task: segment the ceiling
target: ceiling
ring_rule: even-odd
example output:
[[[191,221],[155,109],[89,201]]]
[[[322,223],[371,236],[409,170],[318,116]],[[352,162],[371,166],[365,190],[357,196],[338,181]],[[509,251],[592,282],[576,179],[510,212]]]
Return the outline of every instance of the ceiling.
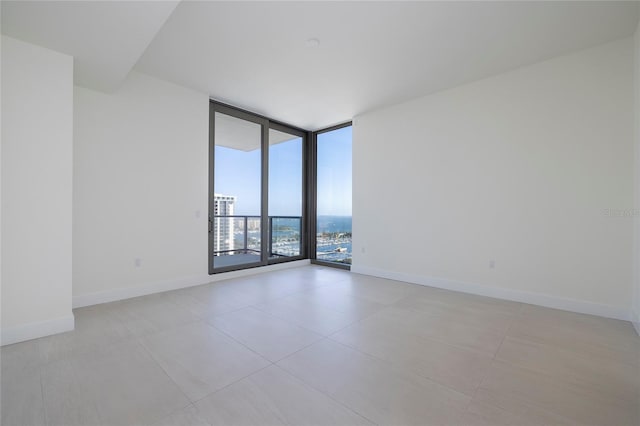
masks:
[[[215,116],[215,134],[216,146],[221,146],[237,150],[248,152],[261,148],[262,127],[258,124],[245,120],[233,117],[216,111]],[[300,138],[301,137],[269,128],[268,139],[270,146]]]
[[[74,56],[74,79],[76,84],[104,91],[113,91],[119,87],[157,33],[178,4],[180,0],[172,1],[3,1],[1,5],[1,29],[3,34]]]
[[[204,92],[215,99],[307,129],[313,130],[346,121],[363,112],[456,86],[519,67],[631,35],[638,24],[638,2],[591,1],[547,2],[536,1],[492,2],[294,2],[184,1],[82,1],[60,2],[2,1],[2,33],[75,56],[76,84],[107,91],[116,89],[133,69]],[[318,39],[318,46],[309,46],[309,39]]]

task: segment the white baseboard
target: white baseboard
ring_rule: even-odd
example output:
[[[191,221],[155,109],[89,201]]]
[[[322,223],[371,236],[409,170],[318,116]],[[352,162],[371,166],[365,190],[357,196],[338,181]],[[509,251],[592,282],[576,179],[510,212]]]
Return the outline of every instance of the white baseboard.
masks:
[[[309,259],[294,261],[260,267],[211,275],[208,274],[185,277],[179,279],[162,281],[131,287],[118,288],[82,295],[73,296],[72,308],[77,308],[105,303],[174,290],[205,284],[212,282],[258,274],[270,271],[293,268],[310,264]]]
[[[545,294],[495,287],[472,283],[408,274],[368,267],[352,265],[351,272],[401,281],[449,290],[513,301],[580,313],[628,321],[631,321],[631,313],[627,310],[612,306],[585,301],[558,297]]]
[[[638,335],[640,336],[640,312],[636,311],[632,309],[631,312],[631,321]]]
[[[71,314],[66,316],[49,320],[28,323],[10,327],[2,328],[0,336],[0,345],[2,346],[25,341],[60,333],[70,331],[74,329],[74,316],[72,312]]]
[[[211,279],[209,275],[194,276],[184,277],[180,279],[160,281],[149,284],[140,285],[140,286],[116,288],[98,292],[73,296],[72,304],[73,308],[77,308],[89,306],[137,297],[167,291],[209,283]]]

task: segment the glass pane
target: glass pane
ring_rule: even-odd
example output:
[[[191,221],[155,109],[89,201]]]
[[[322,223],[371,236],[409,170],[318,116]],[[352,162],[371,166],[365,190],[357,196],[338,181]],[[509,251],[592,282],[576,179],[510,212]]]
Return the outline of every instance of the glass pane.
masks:
[[[215,112],[214,191],[214,216],[213,220],[214,250],[213,264],[215,268],[259,262],[261,258],[260,216],[261,204],[261,125],[224,114]]]
[[[303,176],[303,150],[301,137],[272,129],[269,129],[269,203],[268,207],[269,215],[269,233],[270,237],[269,258],[275,258],[297,256],[301,255]]]
[[[316,241],[316,256],[318,260],[350,264],[352,257],[352,127],[348,126],[335,130],[319,134],[317,138],[317,218]]]

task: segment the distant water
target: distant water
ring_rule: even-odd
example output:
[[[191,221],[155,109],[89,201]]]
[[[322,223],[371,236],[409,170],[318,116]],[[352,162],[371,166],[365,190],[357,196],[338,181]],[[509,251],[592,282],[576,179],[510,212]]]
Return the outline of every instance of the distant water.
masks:
[[[317,232],[321,233],[328,232],[326,233],[345,232],[352,232],[352,216],[331,216],[328,215],[324,216],[317,216]]]
[[[349,263],[352,256],[352,241],[350,235],[336,235],[334,234],[352,233],[352,216],[330,216],[317,216],[317,234],[325,233],[333,235],[318,236],[317,243],[317,258],[321,260],[339,262],[345,262]],[[290,253],[300,254],[300,219],[291,219],[279,218],[273,220],[273,245],[279,253]],[[260,250],[261,231],[257,230],[249,230],[247,240],[249,248]],[[244,231],[238,229],[235,233],[235,244],[238,249],[244,246]]]
[[[317,217],[317,233],[352,233],[352,216],[332,216],[326,215]],[[299,219],[278,218],[273,221],[274,228],[273,233],[274,237],[286,237],[299,236],[301,223]],[[260,230],[249,230],[249,237],[260,238]],[[238,238],[243,238],[243,230],[237,230]]]

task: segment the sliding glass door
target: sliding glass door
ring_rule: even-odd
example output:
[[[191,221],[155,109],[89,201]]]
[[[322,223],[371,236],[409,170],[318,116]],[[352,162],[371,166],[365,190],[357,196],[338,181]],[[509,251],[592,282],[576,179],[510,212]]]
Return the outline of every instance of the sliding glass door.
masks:
[[[215,111],[213,115],[214,125],[214,176],[210,212],[213,221],[210,231],[212,242],[212,268],[217,269],[229,269],[244,265],[260,265],[262,261],[263,238],[261,234],[262,226],[262,135],[264,122],[248,120],[252,117],[235,114],[231,115]]]
[[[342,125],[319,131],[315,136],[316,193],[315,242],[315,259],[320,262],[346,266],[351,264],[352,256],[352,130],[351,123]]]
[[[304,164],[303,135],[293,134],[288,130],[280,126],[273,125],[269,130],[269,191],[268,204],[269,226],[269,256],[272,261],[276,261],[299,256],[303,253],[303,237],[305,229],[303,220],[304,194]]]
[[[305,177],[304,163],[306,132],[273,122],[265,118],[227,106],[212,102],[210,120],[209,223],[209,273],[224,272],[302,258],[305,254]]]

